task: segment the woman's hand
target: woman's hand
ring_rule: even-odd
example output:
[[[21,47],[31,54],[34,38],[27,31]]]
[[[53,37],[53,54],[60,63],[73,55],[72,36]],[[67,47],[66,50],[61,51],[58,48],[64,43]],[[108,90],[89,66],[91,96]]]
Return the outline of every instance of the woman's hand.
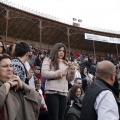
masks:
[[[5,83],[9,83],[10,85],[10,87],[14,87],[18,85],[18,82],[16,81],[9,81]]]
[[[18,83],[17,81],[8,81],[5,83],[4,84],[6,88],[6,96],[8,94],[11,87],[15,87],[19,84]]]
[[[68,75],[67,74],[67,70],[63,70],[62,72],[62,76]]]
[[[9,82],[14,82],[12,83],[17,82],[17,84],[15,88],[15,91],[19,89],[22,89],[23,87],[23,83],[19,76],[13,75],[13,79]]]
[[[22,89],[23,87],[23,83],[21,79],[20,80],[19,76],[13,75],[10,80],[5,83],[4,83],[6,87],[6,94],[8,94],[10,88],[14,87],[15,89],[14,88],[15,92],[19,89]]]
[[[75,65],[70,61],[68,61],[68,66],[71,68],[69,69],[75,70]]]
[[[23,87],[23,83],[19,76],[15,75],[11,76],[13,77],[7,82],[11,84],[10,88],[11,87],[14,87],[15,89],[15,93],[18,89],[22,89]]]
[[[31,79],[31,77],[32,77],[34,73],[33,70],[30,69],[28,73],[27,78]]]

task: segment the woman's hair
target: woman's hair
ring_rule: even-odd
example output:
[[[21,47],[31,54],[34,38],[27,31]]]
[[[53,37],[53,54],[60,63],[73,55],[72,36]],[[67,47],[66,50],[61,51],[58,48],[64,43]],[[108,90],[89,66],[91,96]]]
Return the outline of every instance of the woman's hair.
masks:
[[[11,57],[12,58],[16,57],[15,56],[15,50],[16,44],[14,43],[15,44],[11,44],[8,49],[7,54],[9,54]]]
[[[6,49],[5,45],[3,41],[0,41],[1,42],[3,46],[3,50],[1,54],[6,53]]]
[[[59,69],[58,60],[58,53],[59,49],[63,47],[64,49],[64,55],[63,60],[66,60],[66,48],[64,44],[62,43],[59,43],[55,44],[52,50],[50,55],[51,63],[54,67],[55,70],[58,70]]]
[[[81,74],[85,73],[84,72],[84,69],[87,68],[87,74],[88,72],[88,67],[86,66],[83,67],[82,66],[80,72],[81,70]]]
[[[11,57],[7,54],[3,53],[5,54],[0,54],[0,63],[1,61],[1,60],[6,59],[7,59],[7,58],[11,60]]]
[[[40,52],[37,54],[38,59],[40,55],[44,53]]]
[[[79,88],[81,91],[81,96],[82,94],[82,88],[80,86],[76,85],[75,85],[71,88],[70,97],[68,98],[72,99],[76,97],[76,92]]]

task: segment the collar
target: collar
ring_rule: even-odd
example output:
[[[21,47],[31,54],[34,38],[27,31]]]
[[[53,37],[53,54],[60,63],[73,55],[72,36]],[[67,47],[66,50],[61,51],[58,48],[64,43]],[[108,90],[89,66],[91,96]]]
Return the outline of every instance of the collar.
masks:
[[[117,92],[115,88],[113,88],[115,87],[111,85],[101,78],[97,78],[99,77],[95,78],[100,81],[106,85],[109,89],[111,89],[112,92],[116,95],[117,95]]]

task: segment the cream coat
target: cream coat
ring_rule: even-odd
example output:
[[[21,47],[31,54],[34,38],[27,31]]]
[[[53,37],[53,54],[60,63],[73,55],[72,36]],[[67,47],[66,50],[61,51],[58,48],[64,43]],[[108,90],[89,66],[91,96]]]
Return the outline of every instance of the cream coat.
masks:
[[[66,62],[62,60],[59,61],[59,70],[54,71],[54,69],[52,65],[50,68],[51,60],[49,58],[45,58],[42,65],[42,70],[41,74],[42,72],[42,76],[45,80],[46,78],[45,86],[45,90],[52,90],[62,92],[68,92],[68,81],[72,81],[74,79],[75,71],[76,70],[69,70],[68,69],[67,74],[66,76],[62,76],[62,72],[63,70],[67,70],[68,66]]]

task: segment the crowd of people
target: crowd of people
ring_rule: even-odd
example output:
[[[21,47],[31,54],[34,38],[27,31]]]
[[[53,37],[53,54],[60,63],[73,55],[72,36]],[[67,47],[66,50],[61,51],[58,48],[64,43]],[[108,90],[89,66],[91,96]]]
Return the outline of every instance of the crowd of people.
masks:
[[[104,59],[98,58],[94,61],[92,55],[84,55],[77,53],[73,54],[72,52],[69,57],[67,55],[66,46],[62,43],[56,43],[51,50],[40,51],[36,53],[33,47],[28,45],[26,42],[20,42],[12,44],[7,48],[2,40],[0,42],[0,105],[0,120],[120,120],[119,106],[119,97],[120,71],[120,67],[119,60],[114,59],[113,56],[108,54]]]

